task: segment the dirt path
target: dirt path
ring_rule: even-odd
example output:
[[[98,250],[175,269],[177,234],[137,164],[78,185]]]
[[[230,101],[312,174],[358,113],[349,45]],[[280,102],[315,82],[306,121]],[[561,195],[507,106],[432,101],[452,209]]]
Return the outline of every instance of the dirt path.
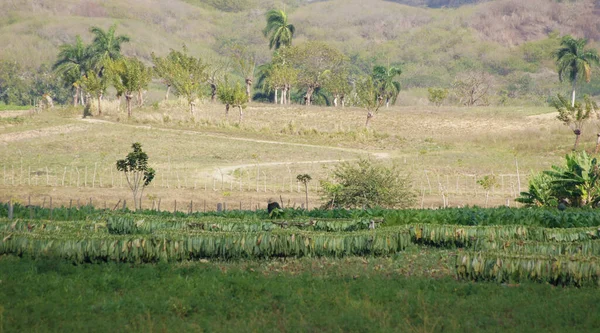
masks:
[[[390,159],[390,154],[386,152],[379,152],[375,153],[363,150],[350,148],[306,144],[285,142],[245,138],[228,136],[223,134],[201,132],[195,131],[162,128],[143,125],[133,125],[117,123],[98,119],[85,118],[80,120],[88,123],[105,124],[125,126],[138,129],[150,129],[164,132],[179,133],[190,135],[198,135],[206,137],[226,139],[230,140],[281,145],[334,150],[361,154],[369,154],[378,159]],[[213,171],[206,173],[218,180],[222,180],[226,182],[232,181],[236,178],[231,175],[235,170],[257,167],[263,167],[289,165],[296,164],[318,164],[337,163],[345,161],[357,160],[355,159],[343,159],[339,160],[319,160],[275,162],[255,164],[248,164],[230,165],[213,168]]]

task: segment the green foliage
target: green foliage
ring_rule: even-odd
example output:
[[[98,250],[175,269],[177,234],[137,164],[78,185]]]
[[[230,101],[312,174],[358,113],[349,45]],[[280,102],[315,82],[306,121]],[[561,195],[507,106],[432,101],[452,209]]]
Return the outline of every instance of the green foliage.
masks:
[[[570,127],[576,136],[576,142],[575,140],[574,150],[577,150],[578,141],[584,124],[595,112],[597,108],[597,104],[586,95],[584,98],[584,104],[578,101],[570,104],[566,98],[559,94],[556,99],[552,100],[552,104],[559,113],[557,119]]]
[[[136,209],[141,206],[140,201],[142,197],[144,188],[151,183],[155,176],[155,170],[148,165],[148,156],[141,148],[141,144],[136,142],[132,146],[133,151],[129,153],[125,159],[117,160],[116,165],[118,171],[124,172],[126,179],[134,197],[134,201]]]
[[[101,98],[105,93],[108,87],[108,76],[101,76],[93,70],[89,70],[80,80],[82,88],[88,93],[97,99],[98,105],[98,114],[102,114],[101,105]],[[88,105],[85,106],[89,110],[90,105],[90,101],[88,98]]]
[[[97,71],[97,73],[101,75],[104,68],[110,60],[116,60],[122,57],[121,52],[121,44],[129,42],[130,38],[125,35],[116,35],[116,24],[112,24],[107,31],[105,31],[98,27],[91,27],[90,32],[94,35],[92,43],[89,46],[87,52],[89,66]]]
[[[517,201],[532,206],[555,206],[558,202],[575,207],[589,207],[593,208],[597,207],[600,202],[600,174],[597,159],[590,157],[585,151],[568,154],[565,158],[565,165],[561,166],[552,166],[552,170],[543,171],[543,175],[537,175],[530,180],[529,187],[529,192],[523,192]]]
[[[282,47],[287,47],[291,46],[294,33],[295,33],[295,29],[294,25],[288,23],[288,15],[282,10],[271,9],[266,14],[266,18],[267,24],[263,31],[264,36],[269,39],[269,48],[277,50]]]
[[[531,207],[540,207],[544,206],[549,207],[556,207],[558,204],[558,200],[554,193],[552,185],[553,177],[544,172],[533,175],[529,180],[529,187],[528,192],[521,192],[519,198],[514,200]]]
[[[329,183],[322,183],[323,198],[326,202],[325,207],[331,206],[348,208],[373,207],[398,208],[407,207],[414,203],[415,197],[411,187],[410,182],[406,176],[402,176],[399,169],[395,166],[391,167],[386,167],[382,165],[373,164],[371,161],[363,159],[354,164],[347,162],[341,163],[333,172],[333,186]]]
[[[401,75],[403,70],[398,66],[389,66],[387,67],[378,65],[373,68],[372,76],[374,84],[378,87],[379,93],[378,98],[385,101],[386,107],[390,102],[394,104],[400,91],[401,87],[400,83],[394,80],[395,77]]]
[[[135,58],[122,58],[115,61],[109,61],[107,64],[108,74],[117,92],[117,96],[125,95],[126,100],[129,118],[131,115],[131,101],[134,92],[139,92],[147,88],[152,77],[151,72],[141,61]]]
[[[443,102],[447,97],[448,96],[449,90],[444,88],[428,88],[428,100],[435,105],[439,107],[443,104]]]
[[[571,82],[573,91],[571,105],[574,106],[575,102],[575,95],[576,85],[578,81],[583,80],[588,83],[591,81],[591,66],[600,64],[600,57],[595,49],[586,50],[587,39],[576,39],[569,35],[565,35],[561,41],[561,46],[555,53],[557,67],[560,81],[562,82],[565,76],[568,77],[569,82]]]

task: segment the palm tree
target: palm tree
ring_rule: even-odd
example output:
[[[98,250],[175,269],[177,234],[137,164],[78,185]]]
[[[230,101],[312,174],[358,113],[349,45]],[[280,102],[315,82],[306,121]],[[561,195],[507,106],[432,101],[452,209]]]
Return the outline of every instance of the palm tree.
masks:
[[[52,67],[67,85],[75,88],[75,92],[73,102],[75,107],[77,105],[78,97],[81,95],[80,90],[80,80],[87,70],[86,65],[88,57],[87,49],[79,35],[78,35],[74,44],[64,44],[60,46],[60,50],[58,56],[58,60],[54,63]]]
[[[90,32],[95,36],[89,49],[90,55],[90,65],[101,75],[105,64],[108,59],[115,60],[121,58],[121,44],[131,41],[129,37],[125,35],[115,36],[116,25],[111,25],[107,32],[98,27],[91,27]]]
[[[559,78],[562,83],[564,77],[567,76],[572,85],[572,95],[571,106],[575,107],[575,97],[577,81],[583,78],[587,82],[589,83],[591,79],[591,64],[599,64],[600,60],[596,50],[584,50],[588,39],[576,39],[569,35],[565,35],[561,41],[561,48],[555,53],[559,77]]]
[[[282,10],[276,10],[274,9],[267,12],[266,16],[267,24],[263,32],[264,36],[269,38],[269,48],[277,50],[282,47],[286,47],[291,46],[294,33],[295,33],[295,29],[294,25],[288,23],[288,18],[286,13]]]
[[[402,71],[400,67],[390,66],[386,67],[377,65],[379,66],[374,66],[372,75],[374,83],[379,87],[379,98],[385,101],[386,107],[389,107],[389,102],[395,103],[401,88],[400,83],[394,80],[395,76],[401,75]]]

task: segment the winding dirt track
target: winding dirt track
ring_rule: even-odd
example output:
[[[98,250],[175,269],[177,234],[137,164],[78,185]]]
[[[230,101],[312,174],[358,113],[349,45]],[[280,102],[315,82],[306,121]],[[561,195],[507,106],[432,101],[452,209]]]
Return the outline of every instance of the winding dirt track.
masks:
[[[106,124],[124,126],[139,129],[150,129],[163,132],[178,133],[231,140],[240,141],[272,144],[324,149],[363,154],[369,154],[377,159],[386,159],[390,158],[390,154],[386,152],[379,152],[375,153],[364,150],[350,148],[294,143],[246,138],[228,136],[221,134],[184,130],[161,128],[144,125],[131,125],[118,123],[97,119],[84,118],[79,120],[87,123]],[[254,167],[258,164],[240,164],[238,165],[230,165],[214,168],[207,173],[216,179],[228,182],[235,179],[231,174],[234,170]],[[337,163],[345,161],[357,160],[355,159],[342,159],[338,160],[318,160],[296,161],[292,162],[286,161],[279,162],[261,163],[261,167],[297,164],[316,164]]]

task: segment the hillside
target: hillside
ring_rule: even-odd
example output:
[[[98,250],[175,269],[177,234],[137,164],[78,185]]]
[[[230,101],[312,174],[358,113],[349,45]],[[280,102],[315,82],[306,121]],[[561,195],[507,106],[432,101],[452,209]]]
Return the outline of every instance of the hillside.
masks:
[[[288,0],[275,5],[285,6],[296,29],[295,43],[311,40],[325,41],[343,51],[358,69],[367,70],[375,63],[400,63],[403,67],[401,82],[404,88],[449,86],[458,74],[468,70],[485,70],[495,77],[496,93],[514,94],[515,85],[525,86],[524,94],[533,93],[543,100],[557,89],[557,80],[550,52],[558,45],[558,38],[565,33],[588,38],[596,48],[600,39],[600,3],[592,0],[561,2],[546,0],[503,0],[491,1],[429,0],[388,1],[336,0],[324,1]],[[137,56],[149,61],[151,52],[166,54],[170,48],[178,49],[185,44],[194,54],[209,58],[218,56],[224,43],[233,40],[249,45],[257,54],[259,63],[269,61],[271,53],[262,34],[265,10],[273,7],[273,1],[263,0],[137,0],[133,1],[59,0],[39,0],[27,2],[8,0],[0,4],[0,60],[16,61],[27,68],[35,68],[43,64],[50,64],[55,60],[59,44],[72,43],[76,35],[81,35],[87,42],[91,38],[88,31],[91,26],[107,27],[114,23],[118,23],[118,32],[129,35],[133,41],[124,47],[124,54]],[[600,94],[600,80],[597,75],[584,92]]]

